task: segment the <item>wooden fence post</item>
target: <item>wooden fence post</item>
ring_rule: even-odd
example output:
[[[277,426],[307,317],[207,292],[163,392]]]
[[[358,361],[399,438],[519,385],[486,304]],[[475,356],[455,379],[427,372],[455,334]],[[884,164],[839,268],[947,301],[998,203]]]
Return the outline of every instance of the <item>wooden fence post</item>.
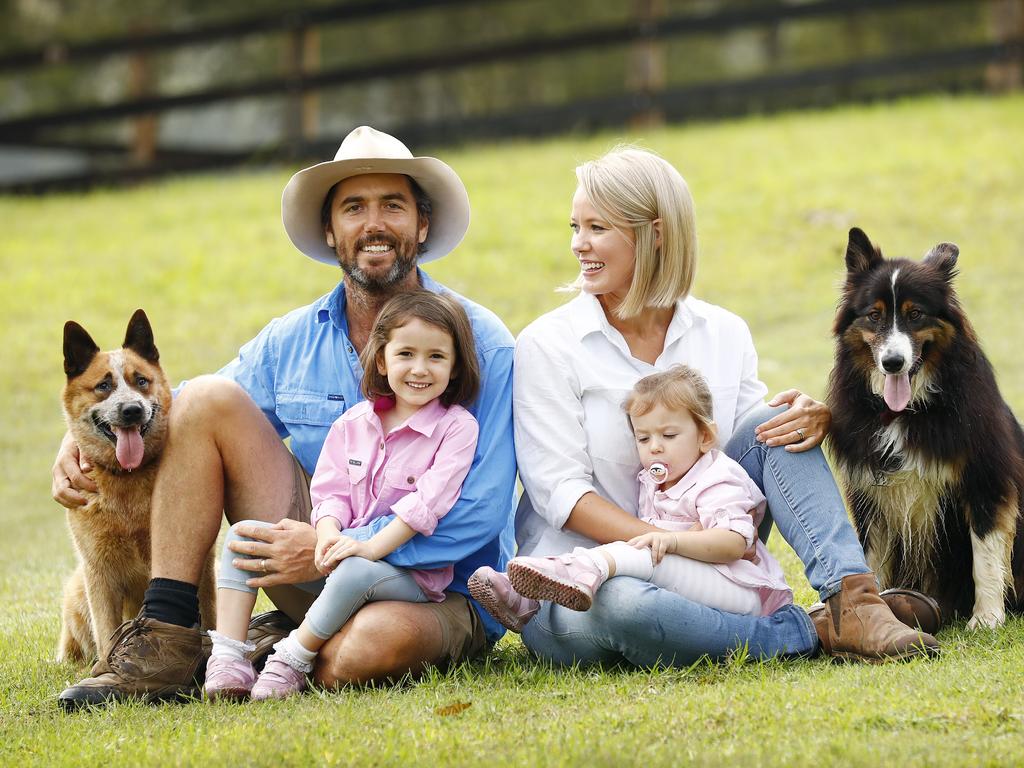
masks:
[[[158,136],[158,118],[154,113],[141,114],[132,121],[132,133],[130,158],[132,166],[147,167],[152,165],[155,159]],[[136,51],[129,56],[129,93],[132,99],[152,95],[154,81],[151,55],[143,51]],[[145,31],[136,28],[136,32]]]
[[[1024,0],[995,0],[987,4],[987,20],[990,33],[995,42],[1024,44]],[[1024,83],[1024,58],[1018,48],[1016,53],[1006,60],[992,63],[987,66],[985,72],[985,84],[989,91],[1002,92],[1020,89]]]
[[[315,90],[305,91],[302,87],[305,74],[318,71],[320,64],[320,34],[318,28],[311,26],[298,26],[289,33],[286,65],[291,84],[288,94],[285,123],[286,139],[289,153],[293,158],[301,155],[306,144],[317,137],[319,129],[319,93]]]
[[[666,85],[666,75],[664,43],[652,36],[642,38],[634,44],[630,58],[630,70],[627,74],[627,90],[636,95],[641,108],[629,121],[632,128],[649,128],[664,124],[664,114],[661,109],[654,106],[654,100]],[[665,0],[634,0],[635,16],[637,24],[641,30],[652,30],[659,19],[665,16]]]
[[[320,90],[310,90],[304,93],[302,101],[302,115],[301,130],[304,141],[313,141],[319,134]],[[315,27],[309,27],[304,33],[302,62],[304,74],[316,73],[320,67],[320,30]]]

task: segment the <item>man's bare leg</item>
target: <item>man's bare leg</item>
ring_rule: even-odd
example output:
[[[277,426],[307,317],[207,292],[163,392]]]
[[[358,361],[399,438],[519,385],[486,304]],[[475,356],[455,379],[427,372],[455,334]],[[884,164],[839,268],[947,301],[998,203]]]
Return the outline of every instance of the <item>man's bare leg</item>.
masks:
[[[222,377],[204,376],[191,381],[174,401],[168,440],[154,490],[152,513],[152,576],[197,584],[207,554],[217,538],[224,509],[232,520],[243,518],[278,523],[290,510],[294,488],[293,458],[265,416],[240,386]]]
[[[313,674],[317,684],[327,687],[397,680],[407,674],[417,677],[430,665],[439,665],[445,663],[442,630],[435,613],[425,604],[396,602],[376,602],[367,604],[356,613],[344,627],[321,648]]]

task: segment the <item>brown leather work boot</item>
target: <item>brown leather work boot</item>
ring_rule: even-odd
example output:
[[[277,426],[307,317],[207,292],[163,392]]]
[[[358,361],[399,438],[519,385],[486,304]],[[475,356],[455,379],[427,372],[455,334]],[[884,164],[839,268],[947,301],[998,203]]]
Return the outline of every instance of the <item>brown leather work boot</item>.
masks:
[[[934,636],[941,629],[943,622],[942,611],[937,601],[918,591],[901,588],[890,588],[878,594],[900,622],[909,627]],[[817,602],[806,610],[812,619],[817,617],[817,613],[825,608],[825,603]]]
[[[841,591],[827,600],[824,605],[809,612],[820,640],[822,651],[840,659],[880,663],[890,660],[911,658],[917,656],[938,654],[939,644],[932,635],[910,628],[896,618],[886,603],[879,595],[873,572],[843,577],[841,584]]]
[[[899,588],[891,588],[881,592],[880,596],[885,602],[898,620],[907,626],[934,636],[940,629],[943,621],[941,609],[937,601],[922,593],[914,590]]]
[[[288,635],[293,630],[299,626],[283,612],[278,610],[253,615],[249,625],[247,641],[255,646],[254,650],[245,654],[246,658],[251,662],[257,671],[261,670],[274,645]]]
[[[196,627],[188,628],[140,617],[124,623],[116,631],[107,657],[98,661],[91,671],[92,676],[65,690],[58,697],[59,706],[71,712],[84,706],[106,703],[126,699],[139,699],[149,703],[198,696],[196,676],[201,673],[204,660],[200,630]]]

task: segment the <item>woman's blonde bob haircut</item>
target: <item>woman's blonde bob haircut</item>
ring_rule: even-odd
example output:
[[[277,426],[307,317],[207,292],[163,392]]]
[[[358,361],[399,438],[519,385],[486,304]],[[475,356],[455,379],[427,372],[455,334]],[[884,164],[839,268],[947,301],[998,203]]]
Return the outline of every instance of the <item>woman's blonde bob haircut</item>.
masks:
[[[622,319],[635,316],[648,308],[669,308],[689,293],[695,276],[697,247],[694,203],[687,184],[679,172],[667,161],[650,151],[631,146],[618,146],[600,158],[576,167],[577,182],[600,216],[634,243],[635,261],[632,283],[626,296],[614,312]],[[654,220],[660,220],[660,246],[655,232]],[[583,280],[579,279],[569,287],[580,289]]]
[[[717,428],[713,418],[713,398],[705,378],[694,368],[677,363],[665,371],[649,375],[637,381],[622,407],[630,419],[631,427],[633,417],[643,416],[659,405],[671,411],[688,411],[698,426],[704,429],[712,446],[717,442]]]

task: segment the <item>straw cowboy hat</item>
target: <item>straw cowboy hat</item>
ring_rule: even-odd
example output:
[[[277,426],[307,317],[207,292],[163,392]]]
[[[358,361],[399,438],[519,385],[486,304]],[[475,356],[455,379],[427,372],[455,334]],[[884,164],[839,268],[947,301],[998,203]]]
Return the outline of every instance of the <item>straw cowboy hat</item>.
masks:
[[[309,257],[321,262],[337,265],[338,261],[335,250],[327,245],[320,214],[327,193],[336,182],[357,175],[383,173],[403,174],[415,179],[430,200],[432,208],[429,230],[419,262],[423,263],[437,259],[449,253],[461,242],[469,226],[470,212],[468,194],[460,178],[450,166],[433,157],[414,157],[408,148],[396,138],[367,126],[360,126],[346,136],[333,161],[318,164],[298,172],[288,182],[282,194],[282,219],[288,235],[296,247]]]

